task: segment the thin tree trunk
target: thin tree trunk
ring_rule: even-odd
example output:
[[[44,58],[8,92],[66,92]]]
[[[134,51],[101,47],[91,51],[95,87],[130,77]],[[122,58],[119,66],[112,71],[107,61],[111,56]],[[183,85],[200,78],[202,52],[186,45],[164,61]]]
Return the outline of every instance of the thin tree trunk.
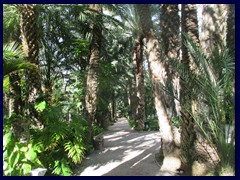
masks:
[[[164,105],[163,89],[166,85],[167,80],[166,63],[161,56],[159,49],[159,43],[155,33],[153,29],[153,25],[150,14],[150,9],[149,5],[143,4],[145,5],[136,5],[137,10],[140,17],[141,25],[143,32],[144,38],[143,43],[144,41],[145,53],[146,51],[148,61],[154,95],[155,102],[155,106],[159,122],[162,145],[164,158],[163,163],[161,170],[170,170],[174,171],[180,167],[180,159],[178,159],[178,149],[174,142],[173,136],[173,132],[170,121],[167,114],[165,103]]]
[[[86,94],[85,99],[87,115],[89,120],[89,130],[88,139],[91,143],[93,140],[93,132],[92,126],[94,125],[95,121],[96,108],[97,100],[97,96],[99,80],[98,74],[99,72],[99,66],[100,56],[101,44],[102,34],[100,26],[96,24],[92,24],[92,33],[93,33],[92,37],[92,41],[90,47],[90,55],[88,71],[87,75],[87,79]],[[90,8],[96,11],[101,12],[101,6],[97,4],[90,4],[89,7]],[[101,17],[98,13],[93,13],[95,14],[96,22],[97,22],[101,21]]]

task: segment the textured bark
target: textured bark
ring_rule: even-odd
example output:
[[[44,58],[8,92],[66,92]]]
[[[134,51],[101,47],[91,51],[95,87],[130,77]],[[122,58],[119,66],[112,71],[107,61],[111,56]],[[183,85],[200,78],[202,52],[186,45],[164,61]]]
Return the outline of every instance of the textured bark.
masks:
[[[160,23],[161,35],[161,39],[163,46],[163,51],[166,57],[170,59],[179,60],[180,41],[178,40],[180,39],[179,35],[180,19],[178,13],[179,9],[178,8],[178,4],[162,4],[160,7]],[[167,106],[167,111],[169,118],[172,118],[173,116],[177,116],[177,112],[179,111],[180,107],[180,105],[178,101],[174,100],[173,95],[177,97],[179,97],[179,79],[177,76],[176,72],[175,72],[168,66],[166,67],[167,75],[167,88],[170,92],[172,95],[165,93],[165,103]]]
[[[228,49],[229,47],[230,54],[234,56],[235,54],[235,4],[230,4],[229,6],[228,4],[228,8],[227,25],[227,40],[226,38],[227,44]]]
[[[128,103],[130,111],[129,110],[129,115],[130,119],[135,120],[136,120],[137,114],[137,107],[138,101],[137,96],[136,81],[136,77],[135,75],[136,63],[135,66],[133,62],[133,76],[130,80],[128,87]]]
[[[191,169],[193,161],[193,155],[195,150],[194,148],[194,144],[196,137],[194,129],[194,120],[190,112],[192,111],[192,107],[194,103],[191,98],[186,89],[186,87],[185,83],[188,83],[186,82],[180,81],[181,89],[181,106],[182,104],[181,113],[181,157],[182,165],[184,169],[190,169],[189,173],[191,174]],[[182,7],[182,32],[184,32],[190,36],[196,44],[197,47],[199,47],[198,24],[197,17],[197,9],[195,4],[183,4]],[[196,66],[194,63],[191,55],[187,48],[183,45],[182,48],[182,62],[185,67],[192,71],[196,70]],[[182,41],[183,41],[182,45],[186,41],[184,36],[182,36]]]
[[[19,7],[20,17],[20,22],[21,38],[24,52],[26,56],[28,61],[34,64],[38,67],[39,67],[39,61],[38,57],[39,49],[37,39],[37,14],[34,5],[26,4],[21,4],[17,7]],[[27,102],[28,106],[27,114],[29,114],[32,119],[36,121],[34,122],[40,123],[38,119],[38,114],[36,110],[34,108],[34,103],[41,93],[41,87],[40,70],[38,71],[27,71],[26,74],[26,82],[28,86]]]
[[[101,46],[101,37],[102,39],[101,28],[96,24],[92,24],[92,39],[90,47],[90,55],[88,71],[87,76],[86,95],[85,99],[87,115],[89,120],[89,131],[88,140],[92,142],[93,141],[93,137],[92,126],[94,125],[95,119],[96,110],[97,98],[99,79],[98,75],[99,71],[100,52]],[[91,4],[90,3],[89,8],[93,9],[93,10],[101,12],[101,8],[100,5],[96,4]],[[97,22],[101,21],[101,16],[96,13],[92,13],[95,15],[96,21]]]
[[[211,56],[214,50],[217,50],[222,51],[226,44],[226,32],[227,24],[226,20],[227,14],[227,5],[223,4],[205,4],[204,6],[203,4],[202,21],[202,29],[200,38],[202,47],[203,48],[203,52],[209,57]]]
[[[136,79],[137,97],[137,103],[136,116],[137,128],[138,130],[142,130],[144,129],[145,115],[145,109],[144,88],[144,84],[143,65],[143,46],[142,37],[138,37],[136,40],[135,45],[133,58],[133,62],[136,62]]]
[[[9,75],[10,85],[10,97],[9,99],[11,104],[9,106],[9,117],[11,116],[13,112],[17,114],[21,114],[22,113],[22,109],[23,103],[21,97],[22,96],[20,84],[20,78],[17,72],[14,72]]]
[[[155,33],[153,29],[153,24],[151,20],[149,5],[143,4],[145,5],[136,5],[137,10],[140,17],[141,25],[144,37],[144,46],[148,61],[151,78],[154,95],[155,102],[155,106],[159,122],[162,145],[164,158],[163,163],[161,169],[164,170],[169,168],[167,164],[169,163],[168,161],[169,157],[174,158],[174,166],[176,167],[171,167],[172,170],[176,170],[180,165],[179,160],[177,157],[178,155],[176,146],[173,139],[173,131],[166,111],[166,107],[164,103],[164,99],[163,95],[164,93],[163,87],[166,86],[167,78],[166,63],[161,56],[159,49],[159,43]]]

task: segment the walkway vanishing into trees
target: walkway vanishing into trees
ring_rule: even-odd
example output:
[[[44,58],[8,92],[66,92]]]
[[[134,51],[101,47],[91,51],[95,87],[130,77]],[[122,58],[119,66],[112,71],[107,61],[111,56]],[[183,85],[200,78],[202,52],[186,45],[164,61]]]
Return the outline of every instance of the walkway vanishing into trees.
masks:
[[[158,165],[155,159],[155,153],[159,150],[160,144],[160,133],[157,131],[151,131],[137,132],[132,130],[125,118],[119,118],[117,122],[112,126],[104,133],[104,146],[102,150],[95,151],[83,160],[79,169],[76,169],[74,175],[77,176],[153,176],[160,175],[159,172],[160,167]]]

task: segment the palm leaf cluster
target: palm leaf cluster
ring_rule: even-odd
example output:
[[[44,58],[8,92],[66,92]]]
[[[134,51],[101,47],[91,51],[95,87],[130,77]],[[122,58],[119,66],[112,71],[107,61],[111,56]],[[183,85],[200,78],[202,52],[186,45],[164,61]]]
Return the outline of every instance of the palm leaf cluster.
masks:
[[[32,70],[36,70],[36,65],[35,65],[31,63],[27,62],[25,57],[24,54],[21,49],[20,49],[18,44],[13,42],[13,43],[8,44],[4,45],[3,50],[3,76],[8,75],[12,72],[24,69]]]

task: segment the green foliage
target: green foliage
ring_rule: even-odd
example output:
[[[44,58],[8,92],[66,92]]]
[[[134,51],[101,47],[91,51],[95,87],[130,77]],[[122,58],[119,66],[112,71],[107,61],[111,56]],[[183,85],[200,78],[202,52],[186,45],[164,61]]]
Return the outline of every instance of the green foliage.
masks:
[[[19,24],[19,16],[17,12],[17,6],[15,5],[8,4],[4,4],[3,7],[3,42],[6,43],[10,41],[11,41],[15,40],[19,38],[18,36],[20,31]]]
[[[147,127],[149,128],[145,127],[145,130],[152,131],[158,131],[159,129],[159,123],[158,118],[153,116],[154,115],[149,115],[148,117],[147,115],[146,124],[147,122],[149,127]]]
[[[49,106],[45,107],[47,105],[43,103],[44,108],[39,105],[41,116],[44,120],[45,127],[42,129],[30,129],[31,136],[30,141],[28,144],[21,142],[17,142],[13,137],[12,133],[8,133],[10,129],[12,124],[12,119],[17,115],[14,115],[10,118],[5,120],[4,127],[4,175],[28,175],[31,170],[39,167],[43,167],[48,169],[48,173],[50,174],[67,176],[71,175],[71,169],[73,165],[81,162],[84,155],[91,147],[87,142],[85,138],[87,133],[87,121],[81,116],[73,114],[70,122],[64,120],[64,116],[62,108],[54,106],[53,107]]]
[[[26,61],[24,57],[24,53],[20,50],[17,44],[18,43],[8,43],[10,44],[5,44],[3,48],[3,75],[9,75],[11,72],[24,69],[32,70],[36,70],[37,69],[36,65],[33,64]]]
[[[89,44],[87,40],[83,39],[82,39],[78,38],[80,39],[75,39],[74,44],[73,42],[74,48],[74,57],[77,58],[81,57],[86,56],[89,54]]]
[[[46,168],[51,172],[56,175],[70,176],[71,172],[71,167],[75,164],[80,163],[84,155],[89,149],[90,147],[85,138],[87,133],[87,124],[86,120],[82,117],[78,115],[73,114],[70,122],[64,120],[64,116],[63,109],[60,107],[52,106],[54,107],[47,107],[42,113],[42,117],[44,120],[45,127],[42,131],[36,130],[32,130],[31,134],[32,134],[31,138],[35,143],[39,145],[41,144],[43,148],[43,152],[40,156],[40,158]]]
[[[60,159],[62,160],[56,160],[54,163],[54,167],[53,174],[65,176],[70,176],[72,172],[70,168],[69,163],[64,159]]]
[[[3,155],[4,165],[3,172],[4,170],[4,175],[9,176],[13,176],[13,175],[17,176],[24,175],[29,175],[29,172],[33,169],[37,168],[38,167],[43,167],[43,165],[39,159],[37,155],[37,154],[41,152],[39,148],[31,142],[28,144],[16,141],[13,136],[12,133],[6,133],[3,138]]]
[[[174,126],[178,128],[180,127],[180,118],[177,116],[175,116],[171,118],[171,121]]]
[[[104,130],[104,129],[98,126],[99,125],[94,125],[93,128],[93,132],[94,136],[95,136],[105,131]]]
[[[42,112],[45,108],[46,110],[46,104],[47,106],[46,101],[43,101],[37,104],[35,104],[35,109],[40,112]]]
[[[5,78],[4,77],[3,84],[3,92],[5,93],[9,93],[10,82],[9,77],[9,76]]]

